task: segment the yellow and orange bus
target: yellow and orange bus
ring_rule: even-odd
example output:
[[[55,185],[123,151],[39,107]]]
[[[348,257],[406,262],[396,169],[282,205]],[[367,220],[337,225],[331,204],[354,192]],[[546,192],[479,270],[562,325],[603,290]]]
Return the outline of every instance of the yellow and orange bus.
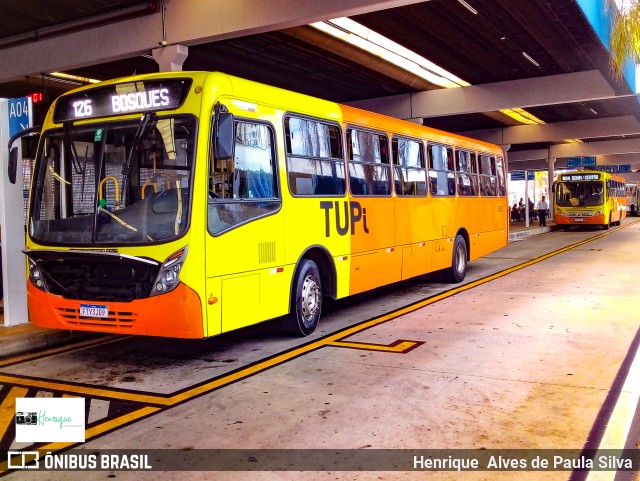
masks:
[[[606,230],[611,225],[620,225],[621,221],[626,215],[625,179],[618,175],[603,171],[585,170],[560,174],[553,185],[554,201],[554,222],[567,230],[573,225],[596,225],[601,226]]]
[[[208,337],[281,316],[286,332],[307,336],[317,327],[324,295],[337,299],[441,269],[452,282],[463,281],[469,261],[505,246],[509,237],[504,154],[497,146],[223,74],[200,72],[173,72],[125,78],[81,88],[59,97],[50,108],[42,129],[31,189],[26,251],[29,274],[27,289],[30,317],[36,325],[53,328],[187,338]]]

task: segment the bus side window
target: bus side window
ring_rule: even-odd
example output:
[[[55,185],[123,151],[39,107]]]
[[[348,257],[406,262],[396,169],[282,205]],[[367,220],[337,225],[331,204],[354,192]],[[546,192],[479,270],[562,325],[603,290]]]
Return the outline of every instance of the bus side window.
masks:
[[[469,152],[460,150],[456,150],[456,174],[458,186],[458,195],[463,196],[475,196],[479,195],[478,178],[477,174],[476,155],[474,152]]]
[[[342,152],[341,132],[338,126],[314,120],[290,116],[285,118],[285,137],[289,190],[295,196],[324,196],[343,195],[346,191],[346,181],[344,163]]]
[[[392,152],[394,163],[395,193],[399,196],[426,196],[427,191],[426,186],[426,173],[423,146],[421,142],[402,138],[394,137],[392,143]]]
[[[452,147],[443,145],[429,144],[427,148],[429,168],[429,179],[430,191],[433,196],[454,196],[456,193],[455,178],[455,173]]]
[[[480,155],[480,187],[482,196],[497,196],[498,194],[497,182],[496,159],[494,156],[484,155]]]
[[[280,208],[280,200],[277,186],[275,145],[273,130],[269,125],[256,122],[237,121],[235,128],[235,147],[234,158],[223,166],[217,165],[218,159],[211,158],[209,185],[208,224],[210,233],[219,234],[228,229],[274,212]]]
[[[354,129],[347,129],[349,168],[349,181],[351,193],[357,196],[391,196],[391,179],[388,152],[388,140],[386,135]]]

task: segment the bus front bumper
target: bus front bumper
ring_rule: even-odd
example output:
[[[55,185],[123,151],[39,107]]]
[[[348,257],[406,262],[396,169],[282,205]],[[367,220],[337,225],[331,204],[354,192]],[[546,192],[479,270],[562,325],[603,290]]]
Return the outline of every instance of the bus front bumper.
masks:
[[[203,338],[203,323],[200,297],[192,289],[181,283],[171,292],[161,295],[129,302],[111,302],[74,300],[47,293],[37,288],[28,279],[27,284],[27,300],[31,321],[40,327],[120,334],[157,336],[179,338]],[[80,315],[81,304],[86,305],[107,307],[106,317],[89,317]]]

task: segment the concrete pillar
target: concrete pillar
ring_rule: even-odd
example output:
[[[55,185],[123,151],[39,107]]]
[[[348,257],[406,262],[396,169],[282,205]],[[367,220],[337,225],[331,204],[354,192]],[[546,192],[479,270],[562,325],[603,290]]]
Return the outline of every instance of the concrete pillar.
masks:
[[[555,158],[550,157],[547,159],[548,163],[548,187],[547,198],[549,206],[550,213],[552,217],[552,221],[555,213],[553,207],[553,196],[552,187],[554,180],[555,174],[554,172]]]
[[[525,208],[525,227],[529,227],[530,223],[529,197],[529,189],[528,170],[525,170],[525,192],[524,196]]]
[[[188,47],[183,45],[178,44],[176,45],[163,46],[152,50],[153,59],[159,64],[159,71],[163,72],[170,71],[182,71],[182,66],[188,55]]]
[[[19,162],[17,169],[17,179],[15,184],[10,183],[7,175],[9,130],[9,104],[7,99],[0,99],[0,170],[0,215],[2,271],[4,310],[4,326],[28,323],[28,313],[26,299],[26,258],[22,251],[25,247],[25,239],[23,205],[22,166]],[[16,141],[14,145],[21,151],[21,141]],[[29,111],[32,104],[29,100]],[[20,151],[17,159],[21,159]]]

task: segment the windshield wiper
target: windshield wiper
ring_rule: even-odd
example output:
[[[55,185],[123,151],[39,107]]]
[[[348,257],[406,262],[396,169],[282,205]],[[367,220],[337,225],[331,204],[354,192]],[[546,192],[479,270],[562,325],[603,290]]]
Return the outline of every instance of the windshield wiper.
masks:
[[[146,111],[142,117],[132,141],[131,147],[126,160],[122,168],[123,177],[122,182],[123,189],[122,190],[121,203],[126,206],[126,196],[128,181],[130,170],[131,162],[138,143],[143,136],[150,122],[156,120],[156,113],[152,111]]]
[[[65,139],[68,144],[70,149],[71,157],[72,164],[76,173],[83,176],[84,180],[84,171],[80,163],[74,143],[72,139],[72,131],[71,129],[72,125],[72,121],[68,121],[63,123],[64,127]]]

